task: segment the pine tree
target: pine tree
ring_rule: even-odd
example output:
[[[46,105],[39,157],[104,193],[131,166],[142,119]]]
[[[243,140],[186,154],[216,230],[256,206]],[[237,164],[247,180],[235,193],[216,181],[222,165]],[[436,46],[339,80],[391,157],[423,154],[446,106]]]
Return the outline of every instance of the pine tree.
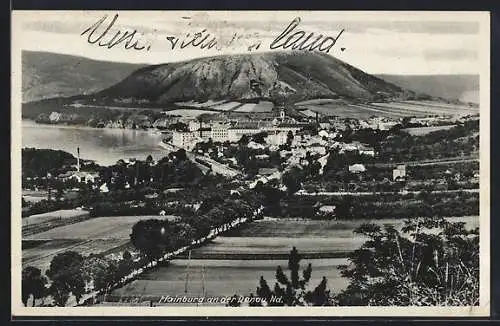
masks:
[[[327,288],[327,279],[324,277],[319,285],[312,291],[308,290],[307,286],[310,280],[312,272],[312,266],[310,263],[302,272],[302,279],[299,275],[301,257],[296,248],[294,246],[290,253],[288,263],[288,268],[290,272],[290,277],[285,273],[280,265],[276,270],[276,282],[272,291],[265,280],[262,275],[256,292],[257,296],[266,302],[265,305],[276,306],[327,306],[333,304],[331,300],[330,292]],[[250,306],[259,306],[256,303]],[[273,298],[276,300],[271,300]]]

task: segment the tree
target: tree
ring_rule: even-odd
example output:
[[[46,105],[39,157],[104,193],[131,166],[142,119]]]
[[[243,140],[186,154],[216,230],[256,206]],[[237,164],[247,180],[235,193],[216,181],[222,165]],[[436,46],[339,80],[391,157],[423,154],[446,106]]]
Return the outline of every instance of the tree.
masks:
[[[279,265],[276,270],[276,282],[273,291],[268,285],[266,280],[261,276],[256,293],[258,297],[265,301],[268,305],[275,306],[331,306],[333,303],[329,290],[327,290],[327,281],[324,276],[319,285],[310,291],[308,284],[310,280],[312,272],[312,267],[310,263],[302,272],[302,278],[299,274],[301,257],[296,248],[294,246],[290,253],[288,263],[288,268],[290,271],[290,276],[286,275]]]
[[[93,282],[94,288],[97,289],[103,289],[107,287],[116,281],[117,269],[114,262],[102,257],[97,256],[87,257],[84,263],[82,269],[84,273],[84,277],[87,282]]]
[[[290,195],[295,193],[296,192],[301,189],[301,185],[304,178],[304,175],[303,170],[297,167],[292,167],[289,171],[285,172],[282,177],[282,180],[284,184],[287,188],[287,190]]]
[[[308,164],[309,171],[311,176],[315,176],[319,175],[319,173],[321,169],[321,163],[317,161],[313,161],[309,166]]]
[[[171,130],[182,131],[188,131],[188,125],[184,123],[180,122],[179,122],[168,125],[170,126],[167,128]]]
[[[268,133],[264,131],[265,132],[260,132],[252,136],[252,140],[257,143],[261,144],[265,144],[266,143],[265,139],[268,135]]]
[[[83,295],[85,288],[85,280],[82,272],[83,258],[79,253],[72,251],[68,251],[56,255],[52,260],[46,274],[52,282],[49,290],[57,305],[63,307],[66,303],[70,295],[73,294],[78,302]]]
[[[289,146],[291,146],[294,138],[293,132],[291,131],[292,130],[288,131],[287,135],[286,144]]]
[[[156,219],[151,219],[147,220],[142,220],[136,223],[133,227],[130,236],[132,244],[149,259],[159,258],[165,251],[167,242],[171,236],[170,229],[167,221],[164,221]]]
[[[399,231],[390,226],[381,227],[375,224],[363,224],[355,232],[369,238],[361,247],[350,255],[351,265],[341,267],[342,276],[350,278],[349,286],[336,297],[340,305],[357,306],[363,305],[396,306],[430,305],[435,306],[473,306],[478,304],[479,296],[479,230],[465,230],[464,223],[453,223],[441,218],[419,218],[405,221],[404,227]]]
[[[244,146],[248,145],[249,141],[249,137],[246,135],[242,135],[242,136],[238,142],[239,145],[243,145]]]
[[[349,195],[345,195],[347,196],[342,196],[336,204],[335,211],[335,215],[340,219],[342,219],[347,220],[352,218],[353,216],[353,205],[354,197]]]
[[[177,150],[174,154],[178,161],[183,161],[187,160],[187,157],[185,149],[181,148],[182,149]]]
[[[33,299],[32,305],[35,306],[35,300],[44,297],[46,293],[45,285],[47,281],[46,277],[42,275],[41,270],[38,268],[30,266],[26,266],[22,271],[22,301],[25,306],[27,306],[28,300],[31,295]]]
[[[198,211],[200,214],[206,213],[215,207],[221,206],[225,199],[225,195],[218,193],[216,193],[204,199],[199,208]]]
[[[125,250],[122,255],[122,259],[127,261],[132,260],[132,256],[130,252],[127,250]]]

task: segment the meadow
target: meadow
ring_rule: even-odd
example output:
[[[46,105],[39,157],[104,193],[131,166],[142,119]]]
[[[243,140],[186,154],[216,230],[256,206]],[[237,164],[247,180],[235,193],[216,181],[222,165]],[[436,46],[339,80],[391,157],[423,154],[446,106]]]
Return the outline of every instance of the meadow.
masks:
[[[90,212],[82,210],[73,209],[69,210],[60,210],[39,214],[29,216],[22,219],[22,225],[25,226],[32,225],[41,224],[49,222],[56,220],[66,220],[70,221],[77,218],[84,216],[88,216]]]
[[[301,102],[296,104],[299,109],[305,109],[325,115],[336,116],[343,118],[368,119],[372,116],[380,116],[392,118],[401,118],[407,116],[423,117],[430,115],[474,114],[479,113],[479,109],[474,107],[436,102],[426,101],[428,102],[415,101],[393,102],[379,102],[352,104],[337,100],[325,99],[318,99]]]
[[[118,247],[125,246],[130,243],[128,239],[102,239],[88,240],[66,239],[58,239],[56,240],[51,240],[34,247],[22,251],[22,266],[31,266],[40,268],[43,274],[48,269],[54,256],[60,253],[71,250],[79,253],[83,255],[87,255],[111,251]]]
[[[274,106],[272,102],[265,101],[261,101],[258,103],[249,103],[242,105],[242,106],[235,109],[234,112],[254,112],[258,113],[267,112],[272,112],[272,110]]]
[[[159,219],[175,219],[175,216],[155,216],[122,216],[100,217],[73,224],[68,225],[56,228],[43,232],[26,237],[26,239],[108,239],[128,239],[134,224],[141,220],[145,220],[154,218]]]
[[[130,245],[130,235],[133,225],[140,220],[155,218],[160,219],[174,219],[174,216],[114,216],[112,217],[99,217],[72,224],[54,228],[47,231],[31,235],[24,238],[30,244],[30,248],[22,249],[22,262],[23,266],[28,265],[38,267],[43,271],[48,268],[52,259],[55,255],[69,250],[78,252],[83,255],[95,254],[105,252],[109,252],[119,247]]]
[[[456,126],[454,125],[444,125],[442,126],[420,127],[402,129],[402,131],[406,132],[413,136],[420,136],[428,134],[428,133],[440,130],[446,130]]]
[[[123,287],[112,292],[111,296],[115,299],[126,297],[140,297],[144,300],[152,299],[157,300],[162,296],[181,296],[185,295],[189,297],[198,296],[231,296],[235,294],[246,296],[255,292],[258,285],[260,276],[264,277],[272,288],[276,281],[275,276],[276,268],[279,264],[286,270],[287,260],[196,260],[191,260],[174,260],[167,266],[163,266],[142,275],[140,279],[132,282]],[[311,288],[317,286],[324,275],[328,280],[328,287],[333,291],[337,291],[346,287],[348,283],[346,279],[342,278],[337,267],[348,263],[346,259],[304,259],[300,261],[301,269],[306,267],[308,263],[312,263],[312,274],[310,284]]]
[[[312,263],[312,274],[310,286],[315,287],[324,275],[328,281],[328,288],[335,293],[347,287],[348,280],[341,277],[338,266],[348,264],[347,257],[334,257],[333,253],[344,253],[357,248],[366,240],[353,234],[353,229],[365,221],[318,221],[299,219],[281,219],[265,218],[231,231],[200,248],[191,251],[191,259],[175,259],[167,265],[159,267],[143,274],[140,278],[112,292],[109,301],[133,297],[145,300],[157,300],[162,296],[201,296],[217,296],[248,295],[255,292],[261,274],[272,288],[276,281],[275,276],[276,267],[280,265],[286,270],[288,253],[295,245],[303,258],[300,263],[303,269],[308,263]],[[455,221],[465,221],[470,228],[478,225],[478,217],[450,218]],[[394,219],[373,221],[380,224],[393,224],[397,228],[401,228],[403,221]],[[319,253],[327,253],[332,255],[326,258],[309,258]]]

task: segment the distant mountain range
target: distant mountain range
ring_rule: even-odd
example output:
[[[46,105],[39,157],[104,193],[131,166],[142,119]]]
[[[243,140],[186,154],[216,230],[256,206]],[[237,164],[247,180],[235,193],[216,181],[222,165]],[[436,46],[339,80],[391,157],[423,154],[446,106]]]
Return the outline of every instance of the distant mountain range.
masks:
[[[22,102],[28,102],[57,97],[65,97],[83,94],[89,94],[111,86],[128,76],[134,71],[144,65],[110,62],[94,60],[82,57],[55,53],[45,52],[22,51]]]
[[[158,106],[168,103],[187,101],[226,100],[244,101],[258,99],[295,102],[317,98],[342,98],[354,101],[369,101],[389,99],[403,100],[428,95],[450,99],[462,99],[467,92],[474,93],[478,88],[478,76],[402,76],[388,75],[374,76],[366,73],[331,56],[316,52],[273,52],[236,55],[225,55],[151,66],[93,60],[81,57],[44,52],[23,51],[22,57],[23,71],[23,102],[29,102],[52,98],[68,97],[68,101],[90,101],[94,104],[118,104],[122,103]]]
[[[451,100],[458,100],[465,102],[479,103],[479,75],[379,75],[377,76],[389,82],[399,86],[416,92],[423,93],[436,97],[439,97]]]

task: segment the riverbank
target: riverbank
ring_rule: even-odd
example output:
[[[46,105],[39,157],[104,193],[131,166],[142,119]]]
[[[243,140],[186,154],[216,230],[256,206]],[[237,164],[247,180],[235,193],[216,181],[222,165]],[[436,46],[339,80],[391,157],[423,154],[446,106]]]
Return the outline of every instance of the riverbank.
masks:
[[[35,125],[41,128],[51,128],[68,129],[91,130],[126,130],[142,132],[146,132],[156,134],[162,134],[163,132],[167,132],[167,130],[154,127],[148,128],[147,129],[141,128],[112,127],[107,126],[101,127],[94,127],[83,124],[52,123],[38,122],[31,119],[22,119],[22,124],[28,124]]]
[[[36,123],[31,120],[22,120],[22,148],[31,148],[61,150],[69,153],[76,157],[77,153],[77,148],[80,148],[80,155],[81,159],[94,161],[98,164],[104,166],[109,166],[115,164],[119,159],[133,158],[144,160],[150,154],[155,160],[159,160],[168,154],[163,148],[158,145],[164,136],[160,133],[151,132],[137,129],[105,128],[93,128],[85,126],[41,124]]]

